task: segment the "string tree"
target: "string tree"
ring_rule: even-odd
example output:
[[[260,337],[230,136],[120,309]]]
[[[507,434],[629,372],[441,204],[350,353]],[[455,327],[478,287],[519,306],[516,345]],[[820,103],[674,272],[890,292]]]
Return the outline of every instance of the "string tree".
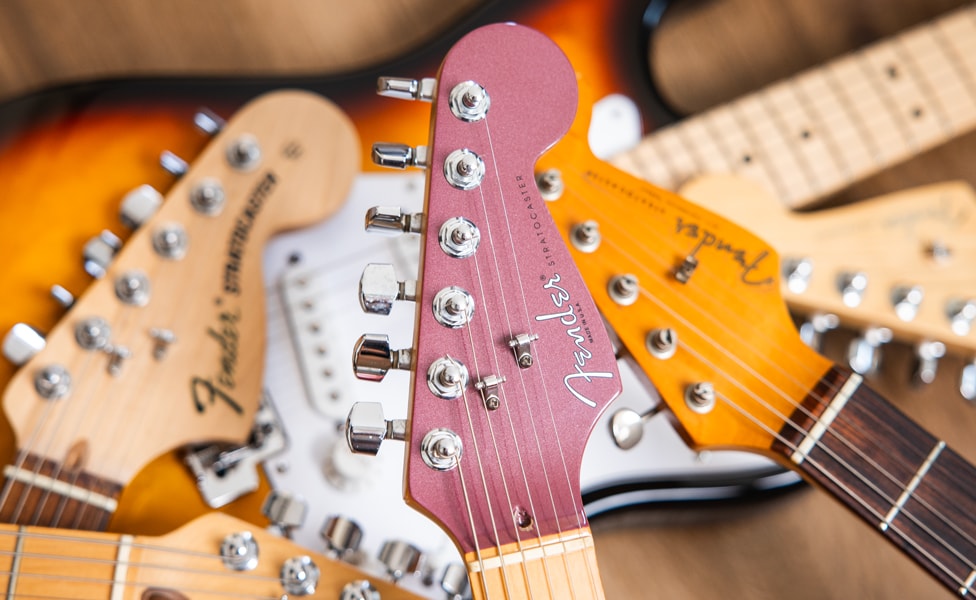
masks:
[[[501,385],[506,381],[506,377],[492,374],[474,383],[474,388],[480,392],[486,409],[490,411],[498,410],[501,403],[499,394]]]
[[[533,334],[523,333],[517,335],[507,343],[513,349],[517,365],[522,369],[526,369],[532,366],[534,359],[531,350],[531,344],[539,339],[538,334]]]

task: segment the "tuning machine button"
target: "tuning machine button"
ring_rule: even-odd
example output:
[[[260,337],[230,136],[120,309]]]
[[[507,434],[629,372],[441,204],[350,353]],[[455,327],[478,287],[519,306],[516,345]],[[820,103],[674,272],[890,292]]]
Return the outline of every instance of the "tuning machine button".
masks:
[[[946,349],[945,344],[939,341],[922,341],[915,346],[916,363],[913,375],[913,381],[916,385],[933,383],[937,373],[938,361],[945,355]]]
[[[623,450],[628,450],[632,448],[642,439],[645,423],[663,409],[663,402],[640,414],[629,408],[623,408],[616,411],[612,416],[610,422],[611,435],[616,445]]]
[[[404,213],[400,207],[391,207],[380,206],[371,208],[366,212],[365,223],[365,230],[371,233],[394,234],[406,233],[417,234],[421,233],[423,226],[423,213]]]
[[[389,315],[395,300],[415,301],[417,290],[416,280],[398,281],[395,272],[393,265],[371,263],[365,267],[360,279],[359,290],[360,305],[365,312],[376,314]]]
[[[339,515],[334,515],[327,518],[320,532],[328,550],[340,558],[354,553],[358,551],[362,540],[363,534],[361,526],[356,522]]]
[[[891,301],[896,314],[899,319],[905,322],[909,322],[915,319],[924,296],[923,287],[915,285],[916,286],[896,286],[892,291]]]
[[[365,454],[376,455],[384,439],[403,441],[406,435],[406,421],[401,419],[393,420],[385,420],[382,405],[374,402],[355,402],[352,407],[346,421],[346,437],[348,445],[353,452]]]
[[[51,286],[50,293],[51,297],[61,306],[66,309],[70,309],[73,305],[75,301],[74,295],[64,287],[58,284],[56,284]]]
[[[816,313],[800,325],[799,330],[800,336],[803,342],[811,348],[819,352],[822,348],[823,338],[823,334],[828,331],[836,329],[839,325],[839,319],[836,315],[829,313]]]
[[[870,327],[863,332],[862,336],[851,341],[848,350],[848,361],[851,369],[862,375],[871,375],[877,372],[881,358],[880,346],[891,341],[893,332],[887,327]]]
[[[272,490],[267,496],[261,508],[262,514],[270,520],[272,530],[289,538],[293,529],[300,526],[304,523],[308,509],[307,501],[301,497],[284,491]]]
[[[807,258],[791,258],[787,257],[782,260],[782,273],[787,283],[787,287],[793,294],[800,294],[806,291],[813,273],[813,262]]]
[[[962,396],[969,401],[976,401],[976,358],[964,366],[961,373],[959,389]]]
[[[188,171],[189,167],[188,162],[169,150],[164,150],[160,155],[159,160],[160,166],[174,177],[180,178]]]
[[[420,569],[423,558],[423,555],[419,549],[409,543],[399,540],[391,540],[384,542],[378,554],[379,560],[383,563],[392,579],[396,581],[409,574],[417,573]]]
[[[381,96],[409,100],[432,101],[436,92],[436,79],[432,78],[415,79],[391,77],[378,77],[377,82],[377,94]]]
[[[408,167],[426,168],[428,164],[428,154],[426,146],[411,147],[405,144],[380,142],[373,144],[371,157],[374,163],[378,166],[401,169]]]
[[[354,347],[353,362],[354,371],[357,378],[372,381],[381,381],[390,369],[410,370],[412,366],[412,349],[391,350],[388,336],[381,334],[363,334],[357,341]]]
[[[223,129],[226,124],[225,120],[209,109],[205,108],[201,108],[194,114],[193,119],[194,126],[203,133],[209,136],[215,136]]]
[[[8,332],[3,339],[2,348],[3,355],[8,361],[17,366],[23,365],[34,356],[44,349],[46,342],[44,335],[35,328],[24,323],[16,323]]]
[[[103,230],[99,235],[90,239],[85,245],[82,252],[84,269],[93,277],[100,278],[104,276],[109,266],[122,246],[121,240],[114,234],[107,230]]]
[[[149,220],[158,210],[163,202],[163,195],[150,185],[143,184],[130,191],[124,196],[120,206],[120,219],[125,226],[131,229],[136,229]]]
[[[972,327],[973,321],[976,320],[976,300],[968,299],[970,300],[954,300],[949,302],[946,308],[946,313],[949,319],[951,329],[956,335],[963,336],[968,335]]]
[[[462,564],[454,562],[447,565],[441,577],[440,584],[442,589],[447,595],[447,600],[463,600],[470,591],[470,582],[465,568]]]
[[[868,278],[866,274],[862,272],[844,272],[838,275],[837,282],[838,289],[842,295],[842,300],[845,305],[852,308],[860,305],[867,287],[868,282]]]

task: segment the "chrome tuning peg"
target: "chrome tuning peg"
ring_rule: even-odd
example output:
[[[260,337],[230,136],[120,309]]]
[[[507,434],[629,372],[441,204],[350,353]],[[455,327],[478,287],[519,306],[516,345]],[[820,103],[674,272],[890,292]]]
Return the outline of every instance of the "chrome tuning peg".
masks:
[[[811,348],[819,352],[822,348],[823,334],[831,330],[836,329],[839,325],[839,319],[836,315],[828,313],[816,313],[800,325],[799,330],[800,336],[803,342]]]
[[[348,445],[353,452],[364,454],[376,455],[383,440],[388,439],[404,442],[406,434],[406,421],[401,419],[393,420],[385,420],[382,404],[373,402],[355,402],[352,407],[346,421],[346,437]]]
[[[320,534],[330,552],[341,558],[356,553],[359,549],[363,535],[361,526],[356,522],[339,515],[329,516],[321,529]]]
[[[837,278],[837,287],[842,296],[842,300],[845,305],[852,308],[859,306],[867,289],[868,281],[868,276],[863,272],[841,272]]]
[[[642,438],[644,425],[651,418],[660,412],[664,407],[662,402],[643,413],[639,413],[629,408],[618,409],[612,416],[610,422],[611,434],[614,442],[620,449],[627,450],[633,448]]]
[[[887,327],[870,327],[863,332],[862,336],[851,341],[848,350],[848,361],[851,369],[862,375],[871,375],[877,372],[881,358],[880,346],[891,341],[893,332]]]
[[[272,490],[267,496],[261,508],[261,512],[271,523],[272,530],[288,538],[293,528],[299,527],[304,523],[308,510],[308,503],[304,498],[284,491]]]
[[[406,575],[418,572],[421,566],[423,555],[419,549],[409,543],[399,540],[388,540],[382,546],[379,553],[379,560],[383,563],[392,579],[396,581]]]
[[[428,159],[427,146],[411,147],[405,144],[393,143],[374,143],[372,147],[372,160],[378,166],[401,169],[408,167],[426,168]]]
[[[417,282],[413,280],[401,281],[397,280],[394,267],[390,264],[377,264],[371,263],[365,267],[360,280],[359,289],[359,298],[362,309],[367,313],[389,315],[395,300],[415,301],[417,290]]]
[[[340,593],[339,600],[381,600],[381,594],[370,581],[364,579],[362,580],[355,580],[348,583],[343,587]]]
[[[801,294],[807,290],[811,278],[813,274],[813,264],[812,260],[808,258],[784,257],[781,264],[782,273],[783,277],[787,283],[787,287],[792,293]]]
[[[114,234],[107,230],[103,230],[99,235],[90,239],[85,245],[82,252],[84,269],[93,277],[100,278],[104,276],[109,266],[122,246],[121,240]]]
[[[440,580],[441,589],[447,594],[447,600],[462,600],[469,594],[470,588],[470,582],[465,568],[461,563],[453,562],[446,566]]]
[[[418,234],[422,232],[423,223],[423,213],[404,213],[400,207],[387,207],[379,206],[368,209],[365,219],[365,231],[372,233],[396,234],[405,233]]]
[[[946,308],[946,314],[949,319],[951,328],[954,333],[959,336],[964,336],[968,335],[976,318],[976,300],[971,299],[965,300],[956,299],[949,302]]]
[[[377,94],[381,96],[409,100],[417,100],[431,102],[436,92],[436,79],[432,78],[414,79],[391,77],[379,77],[377,81]]]
[[[143,184],[130,191],[124,196],[120,206],[120,219],[125,226],[131,229],[136,229],[150,219],[157,211],[163,203],[163,195],[149,184]]]
[[[160,153],[159,162],[161,167],[173,176],[178,178],[183,176],[187,172],[189,168],[188,162],[169,150],[165,150]]]
[[[976,401],[976,359],[973,359],[963,367],[960,379],[960,383],[959,387],[960,393],[964,398],[970,401]]]
[[[388,336],[381,334],[363,334],[357,341],[354,347],[353,361],[354,371],[357,378],[372,381],[381,381],[390,369],[410,370],[412,365],[412,349],[391,350]]]
[[[68,290],[64,287],[58,284],[56,284],[51,286],[50,293],[51,297],[61,306],[66,309],[70,309],[73,305],[75,301],[75,296]]]
[[[47,346],[45,336],[35,328],[24,323],[16,323],[5,336],[2,343],[2,352],[4,357],[15,366],[23,365]]]
[[[904,322],[909,322],[915,319],[924,297],[924,291],[922,287],[917,285],[911,286],[901,285],[893,288],[891,294],[891,301],[897,317]]]
[[[915,346],[916,363],[913,375],[913,382],[917,385],[928,384],[933,382],[937,373],[938,361],[944,356],[946,351],[945,344],[939,341],[922,341]]]
[[[206,108],[201,108],[194,114],[193,121],[196,128],[203,133],[209,136],[215,136],[225,127],[226,121],[217,114]]]

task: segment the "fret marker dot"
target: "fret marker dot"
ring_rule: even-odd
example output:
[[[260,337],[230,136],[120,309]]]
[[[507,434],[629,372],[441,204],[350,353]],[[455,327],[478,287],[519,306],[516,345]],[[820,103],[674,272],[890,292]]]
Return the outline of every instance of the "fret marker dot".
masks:
[[[923,113],[922,109],[919,107],[914,107],[911,113],[913,117],[917,119],[921,117]]]
[[[889,78],[893,79],[897,78],[898,74],[898,71],[896,67],[892,65],[887,68],[886,71]]]
[[[800,134],[803,139],[809,139],[812,135],[810,131],[806,129],[803,129]]]
[[[751,155],[747,154],[745,154],[744,156],[743,154],[742,161],[745,163],[750,163],[752,159]]]

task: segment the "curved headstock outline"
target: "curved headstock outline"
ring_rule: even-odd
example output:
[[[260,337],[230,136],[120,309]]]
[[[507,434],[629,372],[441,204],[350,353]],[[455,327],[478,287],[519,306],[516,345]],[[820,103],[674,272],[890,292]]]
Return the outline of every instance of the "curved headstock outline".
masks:
[[[546,36],[521,26],[502,23],[477,29],[457,43],[442,64],[433,111],[424,237],[415,339],[405,484],[406,501],[440,523],[467,557],[469,573],[481,572],[472,585],[520,590],[531,585],[528,563],[551,554],[547,544],[559,544],[558,554],[592,550],[580,496],[579,471],[584,444],[600,413],[621,390],[610,339],[569,254],[561,242],[535,186],[533,174],[536,157],[558,139],[573,121],[577,103],[576,77],[564,54]],[[464,287],[474,297],[475,315],[466,327],[452,330],[438,323],[431,308],[435,294],[449,285]],[[438,232],[445,220],[464,215],[481,229],[480,247],[472,258],[452,258],[441,249]],[[464,147],[483,157],[486,175],[480,186],[466,192],[448,184],[442,166],[448,153]],[[456,84],[471,80],[483,85],[491,99],[485,119],[470,123],[453,117],[447,98]],[[428,368],[443,356],[465,364],[470,377],[458,400],[437,398],[428,386]],[[462,454],[447,471],[429,468],[422,457],[422,442],[429,432],[442,428],[453,430],[461,438]],[[562,572],[554,576],[558,590],[570,585],[602,595],[594,559],[571,569],[562,555]],[[506,377],[498,389],[500,408],[490,412],[475,384],[491,375]],[[528,345],[533,361],[529,368],[519,368],[510,341],[523,334],[540,336]],[[508,566],[496,557],[513,552],[522,555]],[[535,559],[521,553],[530,546],[540,553]],[[501,567],[501,580],[485,575]]]
[[[155,456],[186,443],[214,439],[243,442],[252,426],[260,395],[264,347],[264,289],[260,273],[262,244],[274,233],[325,218],[340,206],[358,169],[356,153],[357,135],[348,118],[335,106],[317,95],[299,91],[281,91],[262,96],[241,109],[173,187],[155,215],[134,234],[101,279],[88,289],[47,337],[47,347],[22,367],[5,390],[4,406],[21,448],[114,481],[125,482]],[[102,316],[112,327],[110,343],[126,346],[131,352],[116,376],[108,374],[105,352],[83,350],[74,339],[77,323],[91,316]],[[33,382],[38,370],[51,363],[65,365],[72,377],[70,395],[52,402],[39,398]],[[117,276],[134,268],[144,272],[150,280],[150,299],[145,306],[127,306],[116,298],[113,287]],[[160,224],[182,223],[189,240],[184,258],[176,260],[163,258],[153,251],[152,236]],[[210,217],[195,211],[188,200],[191,190],[206,178],[221,182],[226,203],[220,213]],[[228,145],[246,135],[253,136],[262,150],[260,163],[245,172],[232,167],[227,159]],[[149,333],[151,328],[169,329],[176,335],[160,360],[153,357],[155,342]]]

